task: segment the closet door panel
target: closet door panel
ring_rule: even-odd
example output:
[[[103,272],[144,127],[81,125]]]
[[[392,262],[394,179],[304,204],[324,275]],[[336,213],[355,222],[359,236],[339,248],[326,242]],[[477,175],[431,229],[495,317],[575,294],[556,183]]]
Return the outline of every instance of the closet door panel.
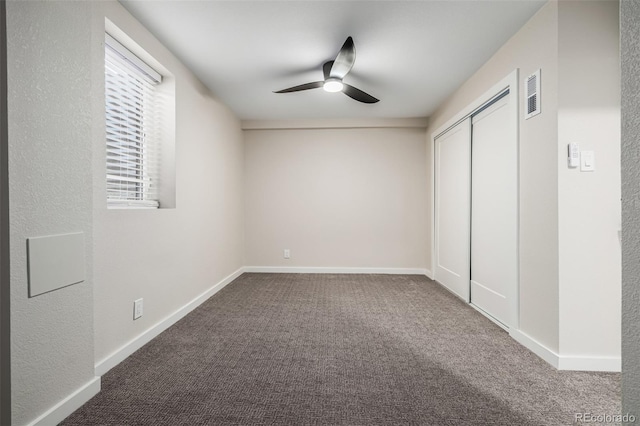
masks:
[[[507,326],[511,325],[512,299],[517,288],[517,142],[514,136],[511,112],[509,106],[509,94],[472,118],[471,227],[471,303]]]
[[[468,118],[435,139],[435,263],[434,274],[437,281],[465,300],[469,302],[470,240],[471,140],[471,119]]]

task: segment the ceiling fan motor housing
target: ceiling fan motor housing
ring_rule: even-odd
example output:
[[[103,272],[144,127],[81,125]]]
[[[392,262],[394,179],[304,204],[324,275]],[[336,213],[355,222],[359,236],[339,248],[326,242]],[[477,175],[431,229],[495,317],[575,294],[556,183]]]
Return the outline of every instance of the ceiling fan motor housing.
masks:
[[[342,91],[344,86],[341,80],[341,79],[336,78],[332,77],[329,77],[329,78],[325,80],[323,87],[324,90],[328,92],[338,92]]]

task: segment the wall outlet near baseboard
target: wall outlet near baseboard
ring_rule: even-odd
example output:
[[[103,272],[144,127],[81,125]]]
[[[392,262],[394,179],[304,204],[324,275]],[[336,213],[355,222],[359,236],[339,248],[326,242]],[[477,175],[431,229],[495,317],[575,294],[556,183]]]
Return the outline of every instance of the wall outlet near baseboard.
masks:
[[[143,299],[141,298],[134,301],[134,314],[133,319],[135,320],[139,318],[143,315]]]
[[[289,259],[290,257],[290,249],[284,249],[284,257],[285,259]]]

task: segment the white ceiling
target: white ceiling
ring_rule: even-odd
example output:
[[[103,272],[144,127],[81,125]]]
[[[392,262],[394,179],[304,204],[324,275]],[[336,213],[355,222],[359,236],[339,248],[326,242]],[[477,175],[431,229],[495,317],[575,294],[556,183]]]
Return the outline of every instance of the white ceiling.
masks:
[[[122,4],[207,85],[211,91],[244,120],[265,120],[307,118],[394,118],[427,117],[506,42],[546,2],[525,0],[497,1],[231,1],[155,1],[121,0]],[[334,59],[348,35],[353,37],[356,49],[356,63],[344,81],[380,99],[378,104],[362,104],[340,93],[327,93],[320,89],[276,95],[273,91],[322,79],[322,63]]]

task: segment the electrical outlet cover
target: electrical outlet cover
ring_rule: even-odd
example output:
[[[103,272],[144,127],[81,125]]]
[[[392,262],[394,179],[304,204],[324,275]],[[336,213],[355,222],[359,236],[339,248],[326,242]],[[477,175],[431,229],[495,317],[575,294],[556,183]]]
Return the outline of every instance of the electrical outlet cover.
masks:
[[[143,314],[143,299],[139,299],[134,301],[134,320],[140,318]]]

